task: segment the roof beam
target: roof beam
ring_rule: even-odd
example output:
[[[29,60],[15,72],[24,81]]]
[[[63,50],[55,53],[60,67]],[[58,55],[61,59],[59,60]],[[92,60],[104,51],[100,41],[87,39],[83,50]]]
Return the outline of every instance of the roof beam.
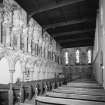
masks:
[[[82,46],[93,45],[94,43],[94,41],[90,40],[80,40],[82,41],[75,42],[75,41],[71,43],[71,42],[64,43],[60,43],[61,46],[66,47],[74,47],[74,46],[78,47],[82,45]]]
[[[54,38],[64,36],[72,35],[76,34],[80,34],[90,32],[94,31],[94,29],[87,29],[85,30],[81,30],[68,32],[59,33],[53,34],[53,36]]]
[[[74,42],[79,41],[77,42],[87,40],[93,40],[93,37],[82,37],[84,38],[79,37],[78,38],[68,39],[64,40],[66,39],[60,40],[56,40],[60,43],[65,43],[70,42]]]
[[[57,23],[53,24],[51,24],[43,26],[45,30],[47,30],[53,28],[53,29],[57,27],[61,27],[64,26],[77,24],[81,23],[90,22],[95,20],[95,18],[88,19],[84,18],[85,19],[74,20],[62,22]]]
[[[52,3],[54,4],[50,3],[52,4],[48,4],[41,8],[37,10],[36,10],[30,14],[30,17],[38,13],[44,12],[47,11],[58,8],[65,6],[74,4],[85,1],[86,0],[64,0],[58,3]]]

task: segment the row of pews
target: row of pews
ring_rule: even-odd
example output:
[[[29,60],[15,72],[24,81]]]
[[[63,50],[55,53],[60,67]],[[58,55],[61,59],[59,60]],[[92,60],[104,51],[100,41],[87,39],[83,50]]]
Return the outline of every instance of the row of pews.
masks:
[[[8,95],[9,85],[0,84],[0,105],[8,105]]]
[[[12,105],[11,102],[12,101],[13,101],[13,105],[16,105],[18,103],[24,103],[26,99],[27,100],[31,100],[34,97],[38,96],[43,95],[48,91],[50,91],[66,83],[66,80],[63,78],[55,78],[53,79],[40,80],[32,81],[24,82],[20,82],[13,84],[12,83],[12,87],[13,95],[9,93],[10,88],[10,84],[6,85],[1,84],[0,87],[0,105]],[[14,98],[11,98],[12,97]],[[14,100],[11,100],[12,99]]]
[[[35,105],[105,105],[105,91],[102,86],[95,82],[96,81],[86,80],[81,80],[79,81],[75,81],[68,83],[66,84],[68,85],[64,85],[57,87],[59,88],[54,89],[53,88],[51,92],[48,92],[48,90],[44,96],[36,96],[35,101]]]

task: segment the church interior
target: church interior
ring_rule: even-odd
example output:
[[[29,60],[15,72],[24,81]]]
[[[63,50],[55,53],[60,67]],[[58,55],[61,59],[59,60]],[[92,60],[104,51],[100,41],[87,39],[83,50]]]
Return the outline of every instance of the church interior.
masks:
[[[105,42],[105,22],[105,0],[0,0],[0,105],[105,105],[105,46],[104,48]]]

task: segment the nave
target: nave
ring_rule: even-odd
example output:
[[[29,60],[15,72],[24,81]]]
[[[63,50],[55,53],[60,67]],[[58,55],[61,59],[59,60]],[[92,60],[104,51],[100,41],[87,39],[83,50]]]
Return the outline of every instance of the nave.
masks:
[[[63,105],[105,105],[105,46],[105,8],[105,0],[0,0],[0,105]]]
[[[89,80],[76,80],[78,81],[73,81],[69,83],[66,84],[68,85],[63,85],[57,88],[58,89],[54,89],[50,92],[48,92],[44,95],[46,96],[37,96],[35,100],[35,105],[105,105],[105,91],[102,87],[102,86],[97,83],[97,82]]]

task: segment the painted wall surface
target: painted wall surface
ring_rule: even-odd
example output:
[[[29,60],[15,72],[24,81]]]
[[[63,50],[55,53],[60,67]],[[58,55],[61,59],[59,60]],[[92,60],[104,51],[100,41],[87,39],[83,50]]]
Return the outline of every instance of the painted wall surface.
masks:
[[[13,76],[15,80],[11,80],[12,82],[16,82],[16,78],[20,78],[20,80],[29,81],[33,80],[42,79],[54,78],[56,73],[58,75],[61,71],[62,73],[61,56],[61,46],[52,38],[48,32],[43,32],[42,28],[38,23],[37,21],[32,18],[28,19],[28,17],[26,11],[17,4],[15,0],[3,0],[3,5],[5,6],[0,7],[0,59],[3,59],[1,58],[6,57],[8,62],[9,62],[8,71],[8,76],[11,76],[13,72]],[[5,74],[3,71],[3,76],[5,77],[6,72]],[[2,79],[0,75],[0,80],[1,78],[3,82],[4,81],[3,78]],[[2,76],[2,71],[1,74]]]
[[[88,50],[91,50],[92,52],[92,47],[81,47],[77,48],[71,48],[63,49],[63,56],[65,52],[68,52],[69,63],[66,67],[65,64],[65,56],[64,59],[63,63],[64,65],[64,70],[63,68],[66,77],[71,78],[69,79],[73,80],[81,78],[92,78],[92,74],[91,76],[92,72],[92,68],[91,64],[88,64],[88,53],[87,55]],[[78,48],[80,52],[79,55],[80,55],[79,59],[80,61],[78,65],[76,62],[76,51]],[[66,70],[67,73],[65,73]]]

